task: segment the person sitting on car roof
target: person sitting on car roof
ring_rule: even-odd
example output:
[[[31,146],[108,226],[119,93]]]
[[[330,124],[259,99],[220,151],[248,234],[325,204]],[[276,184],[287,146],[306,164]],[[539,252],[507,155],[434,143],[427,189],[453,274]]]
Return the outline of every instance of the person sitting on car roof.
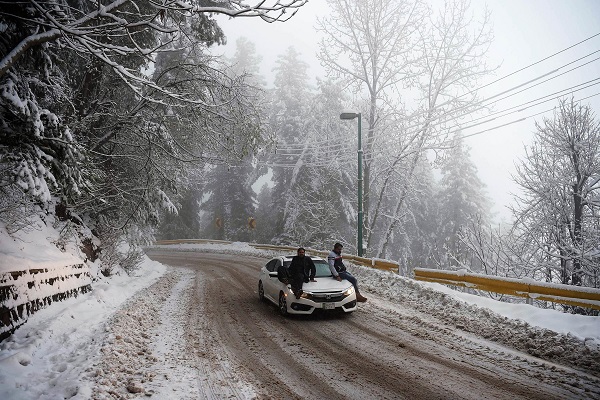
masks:
[[[340,242],[335,243],[333,250],[329,253],[328,258],[328,263],[333,277],[339,281],[345,279],[352,283],[355,289],[356,293],[356,298],[358,302],[366,302],[367,298],[361,295],[358,288],[357,280],[346,268],[343,262],[341,253],[343,246]]]
[[[305,256],[305,249],[301,247],[297,249],[297,255],[293,257],[289,267],[290,284],[293,292],[298,299],[301,296],[303,283],[311,281],[315,283],[316,268],[313,261],[310,257]]]

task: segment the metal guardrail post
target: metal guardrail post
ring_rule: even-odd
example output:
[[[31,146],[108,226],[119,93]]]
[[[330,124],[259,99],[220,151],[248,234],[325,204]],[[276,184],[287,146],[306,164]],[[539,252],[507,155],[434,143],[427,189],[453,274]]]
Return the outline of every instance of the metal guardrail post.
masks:
[[[526,304],[531,305],[533,305],[533,298],[529,297],[527,297],[526,300]]]

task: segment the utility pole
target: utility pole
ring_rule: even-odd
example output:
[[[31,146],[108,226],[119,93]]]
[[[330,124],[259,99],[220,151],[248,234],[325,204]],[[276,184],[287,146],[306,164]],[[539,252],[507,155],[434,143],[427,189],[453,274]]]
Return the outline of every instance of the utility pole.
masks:
[[[363,160],[362,137],[361,117],[361,113],[342,113],[339,117],[343,120],[350,120],[358,118],[358,151],[357,149],[358,157],[358,204],[357,249],[357,255],[362,258],[363,254],[363,199]]]

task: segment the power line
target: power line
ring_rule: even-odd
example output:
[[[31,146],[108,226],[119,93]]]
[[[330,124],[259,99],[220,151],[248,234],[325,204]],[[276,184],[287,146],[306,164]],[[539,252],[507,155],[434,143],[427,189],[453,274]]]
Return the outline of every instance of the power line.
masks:
[[[521,87],[555,73],[567,66],[571,65],[588,57],[599,52],[600,50],[595,51],[543,74],[518,85],[487,98],[475,104],[471,104],[451,110],[453,113],[460,110],[474,106],[479,108],[471,109],[467,112],[454,117],[454,119],[460,118],[482,109],[554,79],[587,65],[600,59],[600,57],[573,68],[560,74],[537,83],[519,91],[489,103],[489,101],[504,94],[509,93]],[[309,146],[305,143],[291,144],[286,144],[283,148],[276,147],[276,153],[292,151],[301,151],[308,150],[324,143],[326,148],[333,150],[339,147],[340,148],[346,144],[342,143],[333,143],[329,140],[320,142],[311,142]],[[492,84],[542,62],[552,57],[576,46],[599,35],[599,33],[588,38],[551,55],[537,62],[531,64],[470,92],[457,97],[452,100],[454,100]],[[472,120],[471,122],[475,121],[505,112],[512,108],[505,110],[499,111]],[[450,102],[449,100],[431,109],[412,116],[412,118],[434,110]],[[451,113],[446,113],[431,119],[437,122]],[[427,122],[407,127],[406,129],[419,128]],[[437,126],[444,122],[440,122],[433,126]],[[367,142],[374,139],[367,138]],[[532,101],[540,100],[538,99]]]
[[[600,35],[600,33],[598,33],[555,53],[545,58],[504,76],[494,81],[474,89],[468,92],[439,104],[432,108],[413,115],[412,118],[418,117],[425,114],[433,112],[444,106],[469,94],[474,93],[482,89],[529,68],[553,57],[579,45]],[[593,52],[581,58],[567,64],[565,64],[547,73],[541,75],[521,85],[519,85],[501,94],[508,92],[549,75],[556,72],[564,67],[587,57],[597,52]],[[470,104],[457,109],[459,110],[471,106]],[[483,99],[479,104],[483,104],[486,100]],[[493,96],[487,100],[488,100],[496,96]],[[458,111],[456,109],[452,111]]]
[[[487,118],[488,120],[466,126],[461,126],[461,124],[456,124],[448,129],[457,128],[461,130],[467,129],[487,123],[497,119],[502,118],[515,113],[523,111],[530,108],[561,97],[567,95],[572,94],[581,90],[600,84],[600,77],[586,82],[543,96],[537,98],[506,109],[494,112],[474,119],[470,121],[471,123],[483,119]],[[571,91],[543,101],[539,101],[548,97],[549,97],[571,90]],[[411,135],[418,132],[420,130],[418,129],[405,134]],[[430,128],[439,126],[442,122],[430,125],[429,126]],[[406,129],[415,128],[419,128],[423,125],[414,125]],[[390,141],[388,140],[382,142],[383,146],[391,142]],[[489,119],[489,118],[502,113],[503,115]],[[462,114],[454,118],[459,118],[468,114]],[[535,102],[539,102],[532,105],[527,105]],[[588,86],[580,87],[580,86],[588,84]],[[570,90],[579,87],[580,89]],[[373,141],[367,141],[368,144]],[[589,84],[592,82],[596,82],[597,83]]]
[[[456,98],[457,99],[464,96],[478,91],[493,84],[505,79],[509,77],[525,70],[531,67],[541,63],[555,56],[564,52],[581,44],[598,36],[600,36],[600,32],[593,35],[564,49],[557,52],[543,59],[528,65],[518,70],[513,72],[482,86],[464,94]],[[443,102],[440,106],[445,104]]]
[[[292,154],[299,153],[306,151],[313,151],[315,152],[323,150],[331,150],[340,149],[346,147],[349,143],[340,143],[334,144],[327,146],[319,146],[312,142],[307,142],[303,148],[293,149],[295,148],[279,148],[275,149],[273,154],[277,155],[282,154],[288,154],[290,151]]]
[[[568,63],[562,65],[550,71],[531,79],[526,82],[482,100],[475,104],[467,104],[461,107],[452,110],[453,113],[462,110],[475,106],[479,108],[470,109],[466,112],[453,118],[456,119],[480,110],[489,106],[497,102],[495,101],[484,106],[482,106],[490,100],[519,88],[533,82],[555,73],[567,66],[582,60],[600,51],[599,49],[595,51]],[[526,69],[578,45],[599,35],[599,33],[590,37],[539,61],[529,65],[494,81],[464,94],[453,98],[436,106],[431,109],[422,111],[411,116],[413,119],[427,113],[431,113],[445,105],[466,95],[477,91],[492,84]],[[570,72],[598,60],[598,58],[555,76],[521,91],[514,93],[499,100],[503,100],[529,89]],[[428,124],[432,121],[439,120],[450,113],[447,112],[443,114],[423,123],[407,127],[406,129],[418,128],[424,124]]]
[[[586,55],[527,81],[510,89],[501,92],[477,103],[468,105],[452,110],[452,113],[472,106],[482,106],[452,118],[458,119],[474,112],[537,86],[596,61],[600,59],[600,57],[583,64],[531,86],[497,100],[484,106],[490,100],[508,93],[543,78],[553,74],[566,67],[584,59],[600,51],[600,49]],[[499,111],[471,120],[472,122],[500,114],[507,113],[504,115],[462,128],[459,124],[452,126],[459,131],[481,125],[517,112],[521,112],[532,107],[539,105],[557,98],[546,100],[530,106],[513,111],[512,110],[554,95],[598,80],[599,78],[555,92],[504,110]],[[494,81],[442,103],[429,110],[413,115],[412,118],[426,113],[430,113],[455,100],[489,86],[538,64],[579,45],[600,35],[598,33],[576,43],[545,58],[504,76]],[[295,156],[294,151],[327,150],[344,150],[345,143],[332,144],[330,140],[319,142],[311,142],[309,146],[305,144],[288,144],[284,147],[276,150],[278,155],[287,156]],[[436,127],[447,121],[441,119],[451,114],[449,111],[428,121],[424,121],[420,124],[407,127],[406,129],[420,128],[410,133],[416,133],[424,126],[434,121],[440,121],[428,127]],[[524,120],[532,116],[488,129],[492,130]],[[600,83],[600,82],[566,93],[571,94]],[[287,164],[274,164],[272,166],[293,167],[297,164]],[[391,139],[383,142],[382,144],[391,143]],[[313,147],[320,144],[327,144],[327,146]],[[290,151],[293,153],[278,153],[281,151]],[[377,140],[378,137],[366,140]],[[297,149],[293,146],[304,147]]]
[[[283,147],[275,146],[277,150],[284,149],[292,149],[301,148],[305,146],[306,146],[306,142],[304,143],[293,143],[289,144],[285,143]],[[327,141],[311,142],[310,141],[311,145],[322,145],[320,144],[327,146],[337,146],[342,145],[345,143],[333,142],[333,140],[325,140]]]
[[[553,110],[555,108],[551,108],[546,110],[515,120],[496,126],[473,133],[461,136],[464,138],[466,138],[482,134],[491,131],[499,129],[528,119],[539,115],[544,114]],[[390,156],[378,155],[380,156],[366,157],[364,161],[369,161],[383,158]],[[580,102],[596,96],[600,95],[600,92],[591,95],[574,101],[576,102]],[[450,134],[459,132],[464,129],[456,129],[456,130],[445,133]]]
[[[520,119],[515,121],[510,122],[510,123],[495,127],[485,130],[466,135],[462,137],[465,138],[475,136],[484,133],[488,131],[497,129],[501,127],[525,120],[551,111],[555,108],[551,108],[546,110]],[[600,95],[600,92],[599,92],[592,95],[577,100],[574,102],[580,102],[596,96]]]
[[[516,86],[508,90],[487,98],[481,103],[486,102],[501,95],[528,84],[544,77],[550,75],[567,66],[579,61],[592,55],[596,53],[600,52],[600,50],[597,50],[591,53],[572,62],[566,64],[532,80]],[[600,59],[599,57],[587,62],[555,76],[542,81],[528,87],[503,98],[494,101],[486,105],[487,106],[491,105],[520,93],[547,82],[557,78],[582,67],[587,65]]]
[[[565,95],[572,94],[581,90],[600,84],[600,82],[594,83],[569,92],[537,103],[526,107],[522,107],[531,103],[536,102],[543,99],[566,91],[596,81],[600,81],[600,78],[597,78],[578,85],[573,86],[569,88],[558,91],[548,95],[544,96],[538,98],[504,110],[490,114],[486,116],[475,119],[470,122],[472,122],[495,115],[499,113],[507,113],[499,117],[500,118],[510,115],[514,113],[521,112],[532,107],[545,103],[549,101],[555,100]],[[461,130],[468,129],[492,121],[498,118],[493,118],[493,119],[464,127],[461,128]],[[456,125],[452,128],[458,127],[460,125]],[[511,110],[515,111],[507,112]]]
[[[555,108],[552,108],[515,120],[490,128],[466,135],[461,137],[466,138],[482,134],[521,122],[533,117],[552,111]],[[340,165],[344,165],[355,161],[353,153],[345,162],[339,163],[339,159],[334,160],[330,163],[318,165],[303,163],[312,167],[328,166],[337,161]],[[364,159],[365,162],[390,157],[389,155],[370,156],[369,158],[367,155]],[[576,100],[576,102],[580,102],[596,96],[600,95],[600,91],[592,95]],[[297,164],[289,165],[291,164],[271,164],[275,166],[293,168],[297,166]],[[462,128],[447,132],[446,134],[456,133],[461,131],[465,128]],[[427,150],[427,147],[419,150]],[[550,101],[555,99],[551,99],[544,102]]]
[[[541,101],[540,100],[592,82],[599,81],[600,77],[592,80],[553,93],[509,108],[489,115],[481,118],[488,118],[498,113],[503,113],[507,111],[514,110],[503,115],[500,118],[519,112],[521,112],[533,107],[555,100],[565,95],[572,94],[581,90],[600,84],[600,81],[589,85],[552,98]],[[538,113],[488,129],[472,134],[462,136],[464,137],[468,137],[504,127],[553,110],[551,109]],[[456,125],[452,128],[458,128],[452,131],[445,132],[444,135],[447,135],[468,129],[490,122],[498,118],[494,118],[481,122],[467,126]],[[366,155],[365,158],[365,162],[368,161],[384,157],[384,155],[375,157]],[[298,164],[273,164],[273,166],[286,167],[294,167]],[[593,95],[576,101],[582,101],[588,98],[594,97],[596,95]],[[522,107],[534,102],[538,103],[522,108]],[[389,144],[393,142],[389,140],[383,143],[384,145],[387,143]],[[330,164],[320,164],[317,166],[325,166]],[[419,131],[414,131],[410,134],[418,132]]]

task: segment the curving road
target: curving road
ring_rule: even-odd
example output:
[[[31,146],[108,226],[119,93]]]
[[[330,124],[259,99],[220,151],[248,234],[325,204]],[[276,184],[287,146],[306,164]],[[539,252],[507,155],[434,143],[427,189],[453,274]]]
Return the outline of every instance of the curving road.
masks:
[[[171,266],[179,273],[180,279],[193,279],[192,290],[182,291],[175,300],[182,304],[190,304],[184,323],[186,346],[198,369],[197,398],[326,399],[544,399],[592,398],[599,393],[585,388],[597,385],[598,379],[561,366],[544,363],[529,356],[471,336],[417,311],[373,296],[353,314],[282,318],[273,304],[259,302],[257,294],[257,275],[266,259],[218,254],[168,251],[152,249],[147,252],[150,258]]]

